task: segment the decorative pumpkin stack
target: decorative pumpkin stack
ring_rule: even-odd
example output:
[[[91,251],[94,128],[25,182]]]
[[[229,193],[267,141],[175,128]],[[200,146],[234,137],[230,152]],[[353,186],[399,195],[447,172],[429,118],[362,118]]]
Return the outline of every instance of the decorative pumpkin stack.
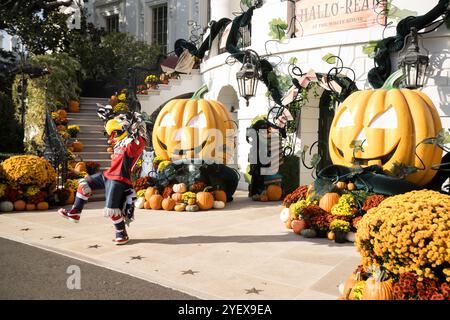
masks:
[[[189,191],[187,190],[197,190],[198,186],[205,184],[202,182],[196,182],[189,187],[183,183],[174,184],[173,186],[164,188],[163,193],[164,197],[160,195],[156,187],[149,187],[145,190],[144,195],[137,200],[136,205],[137,208],[171,211],[174,210],[178,212],[186,211],[189,212],[203,211],[213,209],[221,209],[225,207],[226,199],[226,193],[220,189],[213,190],[213,187],[206,187],[202,190],[197,192]]]

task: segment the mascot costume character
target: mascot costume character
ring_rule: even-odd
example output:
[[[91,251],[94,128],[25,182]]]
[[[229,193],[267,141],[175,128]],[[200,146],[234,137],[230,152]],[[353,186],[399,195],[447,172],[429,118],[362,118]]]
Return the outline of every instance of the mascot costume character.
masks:
[[[92,190],[105,189],[105,195],[106,197],[104,211],[105,216],[111,219],[115,227],[116,234],[114,240],[115,244],[119,245],[127,243],[129,239],[126,229],[125,224],[129,224],[134,218],[134,203],[136,196],[132,186],[131,176],[132,170],[135,164],[140,157],[148,140],[146,130],[146,125],[139,113],[135,112],[133,113],[121,114],[107,121],[105,127],[107,133],[115,144],[110,168],[104,171],[84,178],[80,180],[76,195],[75,201],[72,208],[69,210],[62,208],[57,212],[65,218],[73,222],[79,222],[81,213],[85,205],[92,194]]]

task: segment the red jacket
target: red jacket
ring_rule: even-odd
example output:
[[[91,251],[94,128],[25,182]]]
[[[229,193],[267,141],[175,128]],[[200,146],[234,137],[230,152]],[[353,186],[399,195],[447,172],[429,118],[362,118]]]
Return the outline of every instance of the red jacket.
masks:
[[[141,155],[145,147],[145,141],[142,137],[138,137],[139,145],[134,140],[126,144],[119,142],[114,148],[114,152],[113,157],[111,163],[111,167],[103,173],[105,177],[111,180],[115,180],[123,182],[131,185],[131,172],[134,165]]]

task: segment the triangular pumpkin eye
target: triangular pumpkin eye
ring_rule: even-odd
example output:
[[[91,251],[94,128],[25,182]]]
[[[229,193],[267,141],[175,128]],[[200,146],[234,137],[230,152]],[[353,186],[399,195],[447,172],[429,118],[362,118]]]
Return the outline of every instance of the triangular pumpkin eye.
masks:
[[[188,122],[187,127],[201,128],[205,128],[206,126],[206,118],[203,112],[201,112],[201,113],[196,116],[195,116]]]
[[[347,107],[345,110],[340,116],[336,125],[336,127],[347,127],[354,126],[354,123],[352,115]]]
[[[161,121],[160,126],[161,127],[169,127],[174,126],[176,125],[174,120],[171,114],[172,113],[167,113],[163,118]]]
[[[391,129],[395,129],[398,127],[398,123],[397,114],[394,108],[393,107],[389,107],[386,111],[376,116],[372,121],[369,126],[369,128]]]

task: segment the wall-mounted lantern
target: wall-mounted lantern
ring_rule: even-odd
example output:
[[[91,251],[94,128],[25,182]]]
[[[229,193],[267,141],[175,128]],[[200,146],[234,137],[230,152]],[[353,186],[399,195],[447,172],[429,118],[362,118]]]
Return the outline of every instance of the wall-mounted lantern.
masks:
[[[255,96],[260,76],[259,65],[259,57],[255,51],[251,50],[246,50],[244,54],[243,64],[238,73],[237,71],[236,77],[240,96],[246,99],[247,107],[249,104],[249,99]]]
[[[399,60],[398,62],[399,66],[403,71],[405,77],[404,82],[404,87],[411,89],[416,89],[422,87],[424,83],[426,72],[429,62],[428,52],[424,47],[419,46],[417,29],[413,27],[410,33],[405,40],[405,44],[402,50],[399,54]]]

